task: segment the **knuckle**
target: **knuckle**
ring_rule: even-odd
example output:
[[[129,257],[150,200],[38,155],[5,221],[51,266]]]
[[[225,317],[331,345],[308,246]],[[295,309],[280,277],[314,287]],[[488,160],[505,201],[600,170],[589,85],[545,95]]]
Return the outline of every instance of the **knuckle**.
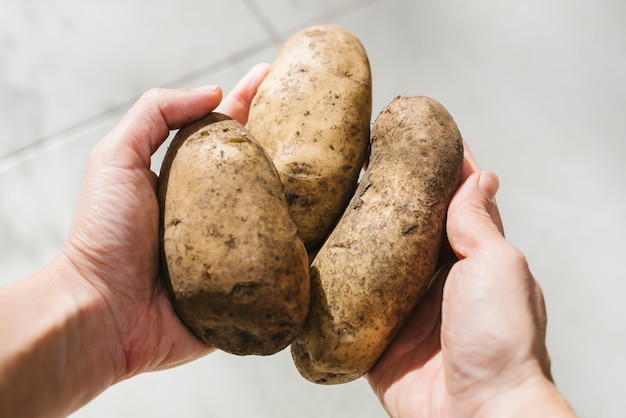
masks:
[[[519,268],[528,269],[528,260],[523,252],[508,241],[504,241],[505,244],[501,246],[501,250],[498,256],[509,265],[513,265]]]
[[[163,89],[161,88],[156,88],[154,87],[144,92],[140,98],[140,101],[151,104],[159,103],[161,97],[163,93]]]

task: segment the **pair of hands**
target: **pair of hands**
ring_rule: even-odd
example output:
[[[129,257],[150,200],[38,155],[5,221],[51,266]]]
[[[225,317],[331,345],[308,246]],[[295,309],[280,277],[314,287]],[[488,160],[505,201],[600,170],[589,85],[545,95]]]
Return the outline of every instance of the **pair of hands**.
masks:
[[[480,169],[466,147],[462,182],[449,208],[447,230],[450,247],[442,252],[441,267],[428,293],[374,368],[366,375],[369,383],[390,416],[457,415],[475,416],[488,413],[520,400],[540,386],[551,390],[549,358],[545,346],[546,317],[542,294],[528,268],[523,255],[505,240],[494,196],[498,187],[498,177]],[[117,336],[110,342],[116,382],[146,371],[169,368],[192,360],[213,351],[192,335],[176,317],[158,277],[159,209],[156,194],[157,177],[150,169],[150,158],[171,132],[214,110],[225,113],[245,125],[251,100],[269,68],[259,64],[251,70],[223,100],[221,90],[212,86],[191,90],[152,90],[143,95],[111,133],[99,143],[90,155],[76,215],[61,259],[84,280],[77,286],[99,299],[109,314],[105,324],[109,335]]]

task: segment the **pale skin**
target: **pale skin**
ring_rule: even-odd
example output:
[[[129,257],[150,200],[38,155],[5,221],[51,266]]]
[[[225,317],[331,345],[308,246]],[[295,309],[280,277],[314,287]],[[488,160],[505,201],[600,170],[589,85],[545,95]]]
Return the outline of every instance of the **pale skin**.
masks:
[[[62,252],[46,266],[26,278],[0,288],[0,417],[67,416],[115,383],[149,371],[164,369],[186,363],[215,351],[195,338],[176,317],[158,277],[158,205],[156,194],[157,175],[150,170],[150,158],[172,131],[217,109],[245,125],[252,97],[270,67],[262,63],[252,69],[223,100],[221,88],[213,85],[191,90],[152,89],[141,97],[109,135],[96,146],[89,157],[76,213]],[[496,175],[481,170],[468,152],[465,159],[464,180],[449,208],[448,237],[453,251],[442,257],[442,268],[427,296],[367,378],[386,411],[393,417],[435,416],[533,416],[574,416],[567,403],[551,381],[549,360],[545,347],[546,318],[542,295],[521,254],[505,241],[493,196],[498,187]]]

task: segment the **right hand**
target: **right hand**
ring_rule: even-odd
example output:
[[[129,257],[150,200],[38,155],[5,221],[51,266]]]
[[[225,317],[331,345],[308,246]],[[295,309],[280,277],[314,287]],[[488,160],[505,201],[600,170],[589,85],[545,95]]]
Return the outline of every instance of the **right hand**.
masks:
[[[558,411],[571,413],[570,408],[551,382],[550,361],[545,344],[546,326],[546,311],[541,289],[530,272],[524,255],[504,238],[501,220],[494,198],[500,182],[494,173],[480,170],[465,143],[465,158],[461,184],[448,209],[447,232],[450,248],[445,248],[442,254],[442,265],[431,287],[376,365],[367,375],[370,384],[388,413],[394,417],[433,416],[534,416],[532,410],[542,416],[551,416],[546,412],[556,404]]]

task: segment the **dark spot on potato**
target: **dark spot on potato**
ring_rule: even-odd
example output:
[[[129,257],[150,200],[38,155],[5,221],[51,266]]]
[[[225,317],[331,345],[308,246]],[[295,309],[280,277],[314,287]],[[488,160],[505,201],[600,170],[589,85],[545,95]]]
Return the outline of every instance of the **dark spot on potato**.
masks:
[[[413,224],[408,224],[403,227],[402,230],[402,234],[405,235],[415,231],[419,226],[419,224],[415,223],[411,223]]]
[[[225,243],[229,249],[233,249],[237,248],[237,243],[233,235],[229,235],[229,238]]]
[[[253,335],[246,331],[242,330],[238,330],[237,334],[240,344],[244,347],[246,347],[250,346],[257,345],[256,340],[256,339]]]
[[[202,333],[203,336],[205,341],[209,341],[213,339],[214,338],[216,334],[215,330],[209,328],[205,328]]]
[[[288,334],[287,332],[281,331],[283,332],[278,332],[274,334],[270,337],[273,341],[278,342],[284,341],[287,338]]]
[[[294,204],[296,200],[297,200],[299,196],[297,194],[293,193],[287,193],[285,196],[287,203],[290,205]],[[289,180],[292,181],[294,180],[290,178]]]
[[[236,137],[238,138],[233,138],[227,141],[227,143],[232,144],[249,143],[250,141],[248,138],[244,137]]]
[[[262,284],[254,282],[243,282],[241,283],[237,283],[230,292],[230,296],[234,299],[245,299],[255,295],[258,292],[259,288],[263,286]]]
[[[315,165],[309,162],[293,162],[287,165],[288,169],[286,172],[286,174],[292,177],[308,177],[316,175]]]

